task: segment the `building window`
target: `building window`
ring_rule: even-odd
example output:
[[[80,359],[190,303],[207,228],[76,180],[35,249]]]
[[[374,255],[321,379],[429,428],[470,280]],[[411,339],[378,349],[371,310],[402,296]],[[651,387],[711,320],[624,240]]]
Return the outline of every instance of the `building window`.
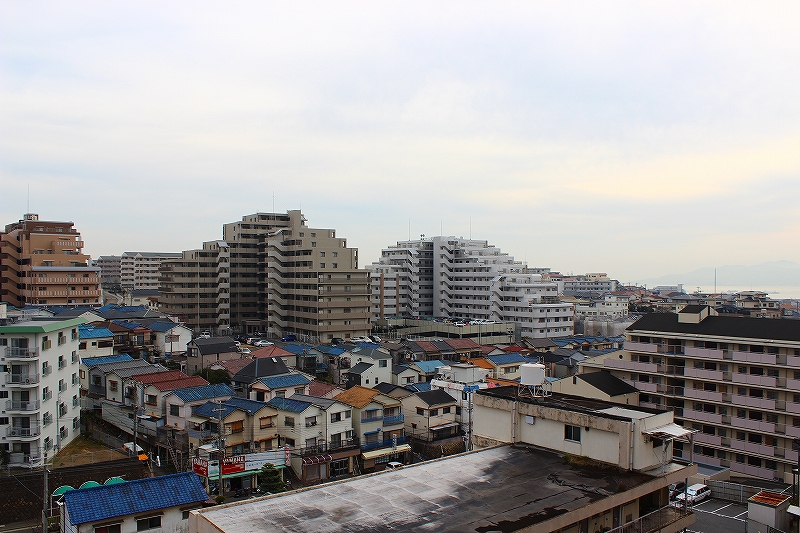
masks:
[[[580,442],[581,440],[581,428],[577,426],[565,425],[565,434],[564,438],[571,441]]]
[[[161,526],[161,516],[155,516],[153,517],[145,518],[137,520],[137,531],[147,531],[145,530],[160,528]]]
[[[425,410],[422,408],[418,408],[420,407],[416,408],[416,414],[422,416],[426,415],[425,414]]]
[[[170,407],[170,416],[180,416],[180,409],[179,405],[175,405],[171,404]]]
[[[111,524],[113,525],[95,526],[93,530],[95,533],[121,533],[121,524]]]
[[[386,368],[388,364],[387,360],[379,360],[379,367]]]
[[[292,429],[295,425],[295,422],[294,417],[287,417],[289,416],[285,417],[285,423],[284,425],[288,427],[292,427]]]
[[[112,391],[117,391],[118,389],[118,382],[114,380],[110,380],[109,383],[109,390]]]
[[[157,396],[148,394],[146,397],[145,403],[149,405],[157,405]],[[172,406],[171,404],[170,408],[171,410],[172,411],[172,407],[178,407],[176,406]],[[171,411],[169,414],[173,414]],[[178,413],[174,413],[176,416],[177,414]]]
[[[451,407],[448,406],[443,408],[443,414],[450,414],[451,412]]]

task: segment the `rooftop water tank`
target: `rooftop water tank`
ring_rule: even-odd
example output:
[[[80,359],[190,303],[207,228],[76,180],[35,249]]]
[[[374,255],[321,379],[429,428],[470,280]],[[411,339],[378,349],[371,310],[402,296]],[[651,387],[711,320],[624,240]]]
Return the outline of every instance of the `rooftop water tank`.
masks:
[[[524,386],[541,386],[545,381],[545,367],[543,364],[535,363],[527,363],[520,366],[520,383]]]

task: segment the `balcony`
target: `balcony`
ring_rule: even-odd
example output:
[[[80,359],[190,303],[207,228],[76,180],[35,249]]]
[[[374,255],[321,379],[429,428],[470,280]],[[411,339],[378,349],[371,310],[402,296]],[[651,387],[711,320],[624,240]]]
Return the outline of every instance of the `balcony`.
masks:
[[[746,406],[761,409],[776,410],[776,400],[755,397],[736,395],[732,395],[732,403],[736,405]]]
[[[41,433],[41,427],[37,424],[30,427],[10,426],[6,428],[6,436],[10,438],[19,438],[26,439],[31,438],[31,439],[39,437]]]
[[[732,439],[730,445],[732,449],[769,456],[774,456],[775,452],[775,447],[740,440]]]
[[[786,365],[792,367],[796,368],[800,368],[800,357],[796,356],[787,356]]]
[[[5,356],[6,360],[28,360],[38,358],[38,352],[36,349],[15,347],[5,347]]]
[[[723,394],[718,392],[696,389],[684,388],[684,397],[710,401],[721,402],[723,401]]]
[[[686,377],[701,378],[699,379],[722,381],[723,379],[723,372],[711,370],[701,369],[690,367],[686,367],[684,370],[684,374]]]
[[[686,356],[702,358],[707,359],[712,359],[723,360],[723,351],[716,349],[710,349],[694,347],[685,347],[685,354]]]
[[[719,446],[723,445],[722,444],[722,437],[714,435],[710,435],[703,433],[699,432],[694,434],[694,441],[697,443],[701,443]]]
[[[624,341],[624,349],[630,351],[634,351],[650,353],[657,353],[659,345],[650,343],[645,343],[629,341]]]
[[[773,423],[736,417],[731,417],[731,425],[735,427],[750,429],[756,431],[768,433],[775,433],[775,424]]]
[[[328,443],[322,442],[313,446],[307,446],[295,449],[292,450],[292,453],[298,454],[303,457],[317,455],[358,447],[358,438],[346,439],[334,440]]]
[[[626,370],[640,372],[657,373],[658,369],[657,365],[653,363],[646,363],[610,358],[606,358],[603,365],[607,368]]]
[[[777,356],[773,354],[768,354],[756,352],[750,352],[732,351],[731,353],[733,361],[747,362],[749,363],[774,365],[777,364]]]
[[[747,384],[766,387],[777,387],[777,377],[748,374],[732,373],[732,380],[734,383]],[[786,380],[789,381],[798,381],[796,380]]]
[[[722,424],[722,416],[718,414],[714,413],[710,413],[688,409],[683,409],[683,418],[693,421],[702,421],[711,423]]]
[[[400,424],[404,423],[404,414],[401,414],[389,416],[384,416],[384,425],[387,426],[396,424]]]
[[[768,469],[735,462],[731,462],[730,467],[732,471],[766,479],[773,479],[776,473],[772,470]]]
[[[377,415],[379,416],[363,417],[361,418],[361,422],[364,423],[374,422],[383,420],[383,416]]]
[[[393,446],[393,441],[394,440],[390,439],[378,441],[363,443],[360,447],[362,451],[380,448]],[[405,443],[407,440],[407,436],[401,436],[396,439],[396,443],[399,444]]]
[[[39,383],[39,374],[6,374],[6,384],[11,385],[24,386],[35,385]]]
[[[40,403],[38,400],[23,401],[13,400],[6,400],[6,411],[21,412],[29,412],[38,411]]]
[[[624,380],[629,384],[640,391],[650,392],[657,393],[658,391],[658,384],[649,382],[636,381]]]

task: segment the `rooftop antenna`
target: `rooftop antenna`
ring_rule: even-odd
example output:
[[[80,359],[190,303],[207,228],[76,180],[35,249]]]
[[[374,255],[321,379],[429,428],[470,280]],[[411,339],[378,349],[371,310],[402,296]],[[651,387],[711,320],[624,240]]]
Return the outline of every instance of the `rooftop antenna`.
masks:
[[[411,219],[409,216],[408,229],[408,238],[409,242],[411,240],[410,236],[411,226]]]
[[[471,217],[470,215],[469,222],[469,237],[471,241],[472,239],[472,228]]]
[[[273,187],[272,196],[272,212],[275,213],[275,196],[274,189]]]

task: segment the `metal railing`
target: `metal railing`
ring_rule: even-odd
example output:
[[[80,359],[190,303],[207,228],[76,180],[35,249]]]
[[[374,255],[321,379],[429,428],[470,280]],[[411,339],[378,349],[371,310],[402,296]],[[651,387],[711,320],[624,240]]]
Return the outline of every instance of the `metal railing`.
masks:
[[[681,507],[666,506],[621,526],[610,530],[606,533],[647,533],[655,531],[659,531],[670,524],[674,523],[691,514],[691,510]]]

